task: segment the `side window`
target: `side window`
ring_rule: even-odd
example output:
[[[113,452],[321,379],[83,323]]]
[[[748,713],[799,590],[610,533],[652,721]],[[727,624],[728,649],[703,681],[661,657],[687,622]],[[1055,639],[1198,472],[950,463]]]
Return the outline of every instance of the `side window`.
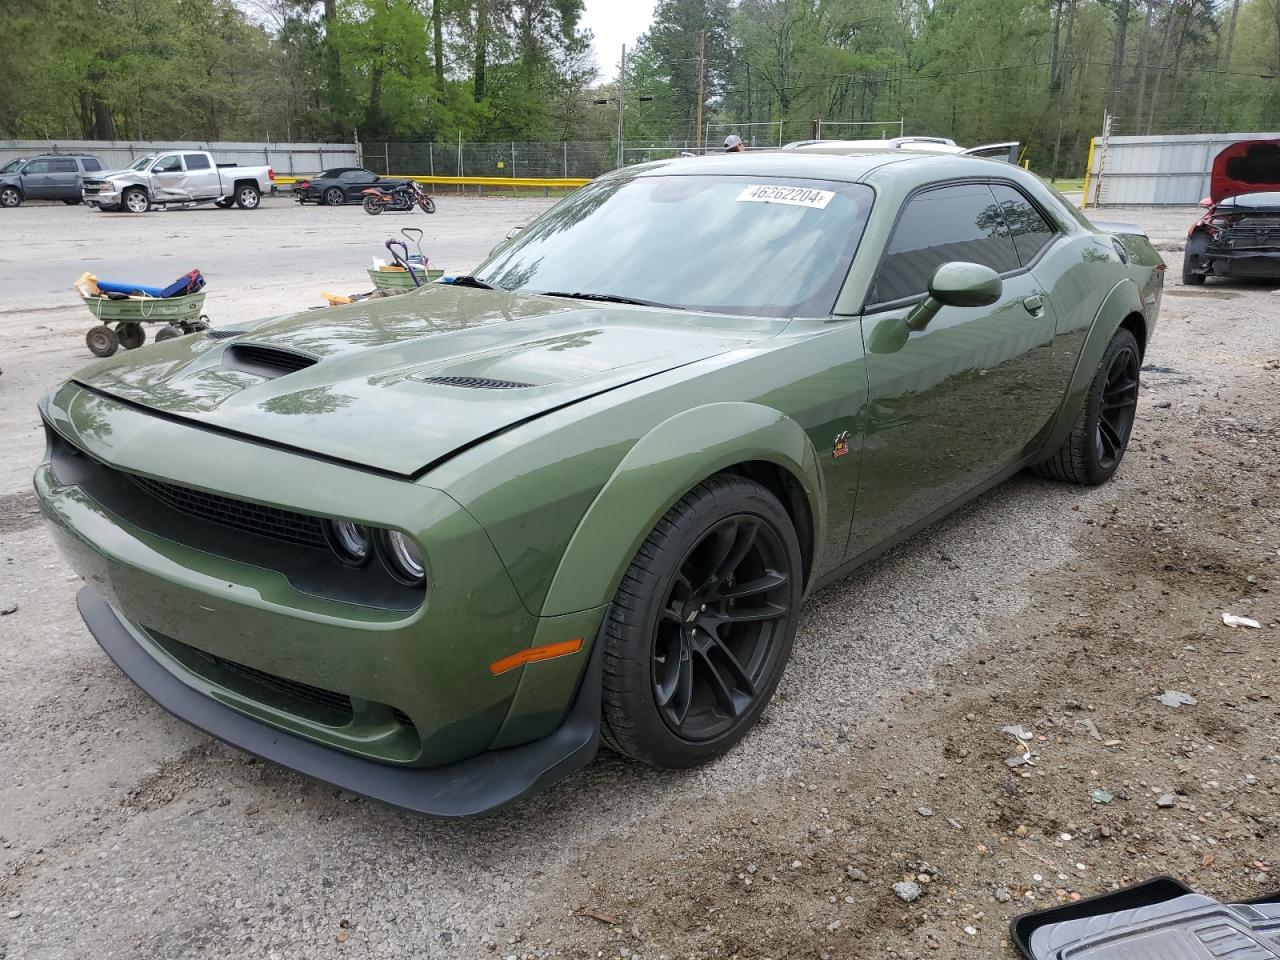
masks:
[[[97,172],[103,170],[101,163],[95,158],[82,158],[81,162],[84,171],[89,172]]]
[[[1005,221],[1011,232],[1014,244],[1022,265],[1030,263],[1056,236],[1056,231],[1036,206],[1018,190],[1010,185],[997,183],[992,185],[992,191],[1000,203]]]
[[[360,183],[372,183],[378,181],[378,176],[367,170],[359,170],[353,172],[353,181]]]
[[[999,205],[986,183],[956,185],[930,190],[911,199],[905,208],[891,238],[868,300],[871,304],[888,302],[925,293],[936,268],[953,261],[974,262],[988,266],[1000,273],[1016,270],[1020,265]]]
[[[152,168],[152,173],[160,173],[177,172],[182,170],[181,159],[178,155],[166,155],[157,161]]]
[[[77,173],[78,171],[76,163],[74,159],[69,158],[65,159],[56,159],[48,161],[50,165],[50,172],[57,173]]]
[[[38,174],[46,174],[50,172],[50,160],[32,160],[26,167],[23,173],[27,175]]]
[[[339,180],[346,182],[359,182],[360,171],[354,170],[345,170],[339,176]]]
[[[183,157],[187,171],[210,169],[210,164],[208,157],[202,154],[184,154]]]

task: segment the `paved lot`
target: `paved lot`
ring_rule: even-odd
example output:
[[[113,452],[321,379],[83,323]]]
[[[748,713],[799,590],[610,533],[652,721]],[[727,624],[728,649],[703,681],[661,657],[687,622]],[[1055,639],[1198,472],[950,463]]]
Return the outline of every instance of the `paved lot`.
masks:
[[[1143,394],[1138,440],[1148,443],[1112,486],[1085,491],[1019,477],[808,605],[789,671],[765,723],[730,756],[700,771],[662,774],[606,756],[559,788],[488,821],[438,824],[381,808],[223,748],[166,715],[118,673],[83,630],[72,603],[78,585],[37,521],[27,482],[38,454],[35,397],[89,359],[81,340],[89,315],[71,298],[70,281],[82,271],[160,281],[199,265],[210,278],[209,314],[223,324],[317,303],[320,289],[362,289],[364,265],[394,224],[431,227],[423,248],[448,269],[470,268],[508,229],[545,207],[545,201],[445,200],[436,216],[368,217],[355,208],[327,210],[273,203],[256,212],[190,210],[131,218],[54,206],[0,212],[0,607],[19,607],[0,623],[0,958],[579,956],[768,956],[772,937],[815,931],[786,955],[855,956],[861,934],[883,926],[897,955],[921,956],[928,945],[884,898],[887,882],[863,894],[873,911],[831,928],[826,889],[800,891],[758,931],[728,885],[744,866],[717,857],[721,847],[768,852],[767,872],[783,873],[779,838],[809,822],[820,839],[827,814],[793,806],[818,780],[848,798],[862,770],[875,770],[873,805],[905,823],[938,781],[910,755],[886,769],[850,746],[878,732],[889,744],[922,740],[944,719],[943,704],[898,703],[912,688],[966,692],[973,657],[1022,629],[1050,652],[1067,637],[1044,612],[1062,598],[1053,578],[1094,563],[1092,530],[1140,499],[1157,514],[1170,493],[1159,456],[1184,450],[1203,425],[1179,414],[1198,408],[1206,425],[1236,414],[1266,419],[1267,359],[1280,357],[1276,296],[1266,287],[1247,287],[1227,298],[1187,290],[1170,297],[1148,363],[1183,372]],[[1176,266],[1181,233],[1194,211],[1108,211],[1107,218],[1143,221]],[[1250,551],[1274,538],[1273,507],[1246,519]],[[978,923],[999,950],[999,907],[989,902],[992,874],[978,873],[991,917]],[[682,901],[645,899],[664,883],[705,892]],[[1274,432],[1239,450],[1240,458],[1275,457]],[[1274,657],[1254,674],[1264,686],[1276,679]],[[1262,598],[1253,615],[1276,616],[1274,599]],[[619,924],[573,915],[584,906]],[[1253,403],[1230,407],[1232,388]],[[1234,747],[1266,754],[1266,745],[1249,742]],[[1276,776],[1258,764],[1264,790]]]

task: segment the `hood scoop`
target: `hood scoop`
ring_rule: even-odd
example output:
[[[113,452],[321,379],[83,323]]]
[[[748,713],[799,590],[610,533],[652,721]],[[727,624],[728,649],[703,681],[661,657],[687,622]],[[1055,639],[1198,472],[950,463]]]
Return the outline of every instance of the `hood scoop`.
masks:
[[[423,378],[421,382],[433,384],[473,389],[505,390],[527,388],[535,385],[530,383],[482,377],[468,376],[435,376]]]
[[[298,351],[255,343],[240,342],[229,346],[222,355],[221,366],[227,369],[236,370],[269,379],[274,379],[312,366],[318,362],[318,358]]]
[[[227,339],[245,334],[248,331],[242,330],[216,329],[209,329],[205,335],[210,339]]]

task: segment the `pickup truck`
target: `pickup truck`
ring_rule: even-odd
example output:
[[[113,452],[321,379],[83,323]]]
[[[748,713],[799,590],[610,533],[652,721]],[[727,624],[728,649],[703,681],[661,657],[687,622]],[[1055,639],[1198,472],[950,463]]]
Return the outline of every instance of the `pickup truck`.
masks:
[[[124,169],[83,178],[83,195],[85,203],[100,210],[120,210],[141,214],[156,206],[214,204],[223,208],[255,209],[259,206],[261,195],[271,190],[275,172],[268,166],[242,166],[232,163],[216,163],[210,153],[202,151],[174,151],[140,157]]]

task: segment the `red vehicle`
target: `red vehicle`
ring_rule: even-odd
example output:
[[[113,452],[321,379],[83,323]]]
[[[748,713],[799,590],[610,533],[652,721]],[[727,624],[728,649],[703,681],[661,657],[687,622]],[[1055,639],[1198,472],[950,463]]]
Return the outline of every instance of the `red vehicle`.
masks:
[[[366,213],[376,216],[385,210],[396,211],[412,211],[416,205],[428,214],[435,213],[435,203],[422,186],[415,181],[408,181],[389,189],[376,187],[363,190],[363,207]]]
[[[1236,143],[1223,150],[1214,158],[1210,181],[1210,196],[1200,202],[1207,212],[1190,228],[1184,255],[1182,278],[1184,284],[1193,285],[1203,284],[1208,276],[1273,278],[1280,277],[1280,140],[1253,140]]]

